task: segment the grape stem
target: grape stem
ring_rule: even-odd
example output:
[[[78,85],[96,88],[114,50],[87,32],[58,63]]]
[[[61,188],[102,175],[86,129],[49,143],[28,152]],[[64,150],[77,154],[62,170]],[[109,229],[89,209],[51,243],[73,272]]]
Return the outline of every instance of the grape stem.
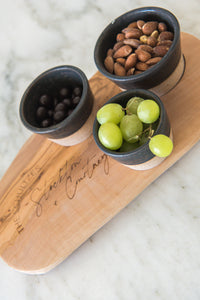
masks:
[[[128,141],[130,142],[134,139],[135,140],[140,140],[143,134],[149,131],[148,139],[151,139],[152,135],[153,137],[154,131],[152,128],[152,124],[151,123],[149,127],[148,127],[144,130],[143,130],[141,134],[137,135],[135,135],[135,136],[130,138]]]
[[[144,133],[149,131],[149,133],[148,138],[151,139],[152,135],[153,137],[154,131],[152,128],[152,124],[150,124],[150,126],[145,129],[140,135],[138,135],[139,140]]]

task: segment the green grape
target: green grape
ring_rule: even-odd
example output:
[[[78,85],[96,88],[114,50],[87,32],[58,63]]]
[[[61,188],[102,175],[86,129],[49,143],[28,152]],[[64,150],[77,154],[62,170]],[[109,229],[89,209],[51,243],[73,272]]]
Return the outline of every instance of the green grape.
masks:
[[[127,114],[137,114],[137,109],[139,104],[143,101],[144,101],[144,99],[140,97],[131,97],[133,98],[129,99],[128,103],[127,101],[126,110]]]
[[[159,134],[152,137],[149,143],[149,147],[152,153],[157,156],[161,157],[165,157],[170,155],[173,149],[173,143],[171,139],[165,135],[161,134]]]
[[[158,104],[153,100],[143,100],[139,105],[137,111],[137,115],[140,120],[144,123],[148,123],[149,124],[155,122],[159,117],[160,113],[160,109]]]
[[[98,135],[99,139],[103,146],[104,146],[108,149],[112,150],[116,150],[120,148],[122,144],[123,140],[122,134],[119,127],[116,124],[108,122],[101,125],[98,131]]]
[[[110,103],[103,106],[98,110],[97,115],[97,119],[100,124],[103,124],[107,122],[111,122],[117,124],[119,124],[122,118],[125,114],[125,113],[121,105],[116,103]]]
[[[134,150],[139,147],[139,143],[138,142],[134,143],[130,143],[125,141],[123,141],[123,143],[119,151],[122,152],[128,152]]]
[[[124,140],[130,143],[134,143],[138,141],[139,137],[143,130],[143,125],[142,123],[135,114],[131,114],[133,115],[125,115],[122,119],[120,123],[120,127]]]

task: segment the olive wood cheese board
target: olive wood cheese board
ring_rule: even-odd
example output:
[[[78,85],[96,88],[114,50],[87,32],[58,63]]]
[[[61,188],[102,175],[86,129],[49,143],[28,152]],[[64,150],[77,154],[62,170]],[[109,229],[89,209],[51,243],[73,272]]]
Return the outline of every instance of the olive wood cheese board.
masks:
[[[64,147],[54,143],[43,137],[33,134],[23,146],[0,182],[0,256],[11,267],[19,271],[32,274],[38,274],[47,272],[64,260],[85,241],[126,206],[151,183],[169,168],[198,142],[200,135],[200,103],[199,99],[200,91],[199,79],[200,75],[200,60],[198,59],[200,51],[200,41],[193,36],[183,32],[181,37],[182,45],[182,50],[186,63],[185,72],[179,83],[169,92],[161,98],[168,113],[173,131],[174,149],[171,155],[158,166],[152,169],[144,171],[133,170],[107,157],[96,145],[92,135],[85,141],[77,145],[69,147]],[[110,98],[121,91],[116,85],[97,72],[89,81],[95,100],[95,105],[99,108]]]

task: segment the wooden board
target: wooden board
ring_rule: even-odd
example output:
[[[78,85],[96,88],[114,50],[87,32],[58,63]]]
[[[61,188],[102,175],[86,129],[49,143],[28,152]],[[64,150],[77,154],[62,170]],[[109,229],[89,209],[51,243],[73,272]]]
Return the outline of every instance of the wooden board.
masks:
[[[182,47],[186,62],[186,69],[183,77],[176,87],[162,98],[170,119],[173,130],[174,140],[174,153],[159,166],[153,169],[145,171],[134,171],[122,165],[103,154],[97,147],[91,135],[84,143],[70,147],[63,147],[49,141],[37,135],[32,135],[22,148],[2,179],[0,183],[0,254],[3,260],[14,269],[33,274],[46,272],[61,262],[93,234],[128,204],[151,183],[189,150],[200,139],[200,103],[199,99],[200,89],[199,81],[200,73],[200,59],[196,60],[200,52],[200,41],[191,35],[182,33]],[[119,88],[105,78],[98,71],[90,80],[90,84],[95,96],[95,100],[99,107],[111,97],[119,92]]]

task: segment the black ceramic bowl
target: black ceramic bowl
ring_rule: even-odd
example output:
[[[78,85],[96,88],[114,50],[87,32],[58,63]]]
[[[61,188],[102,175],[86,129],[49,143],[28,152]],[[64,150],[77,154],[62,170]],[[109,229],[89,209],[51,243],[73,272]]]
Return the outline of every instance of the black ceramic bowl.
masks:
[[[26,90],[21,100],[20,107],[20,118],[25,127],[31,131],[37,134],[43,135],[48,138],[59,144],[68,146],[71,145],[76,144],[87,138],[92,132],[91,128],[92,126],[93,120],[91,116],[93,109],[93,97],[85,74],[77,67],[67,65],[65,66],[58,66],[46,71],[37,77],[29,86]],[[80,101],[71,114],[58,124],[43,128],[38,127],[38,123],[36,117],[36,111],[38,107],[38,101],[41,95],[45,93],[50,95],[61,88],[66,86],[73,87],[79,86],[82,87],[82,95]]]
[[[143,170],[151,168],[161,163],[164,158],[157,157],[150,151],[149,146],[149,141],[134,150],[127,152],[112,151],[104,147],[99,140],[98,136],[98,132],[100,125],[96,118],[93,126],[93,135],[96,143],[99,148],[106,154],[119,162],[137,170]],[[133,89],[126,91],[122,92],[113,97],[107,102],[103,105],[110,103],[119,103],[125,108],[127,103],[129,99],[135,96],[140,97],[144,99],[150,99],[155,100],[158,104],[160,108],[160,113],[159,122],[157,127],[153,135],[159,134],[163,134],[169,137],[172,137],[171,129],[169,119],[167,113],[163,104],[159,97],[155,94],[147,90],[139,89]]]
[[[97,68],[102,74],[115,83],[122,89],[126,90],[136,88],[150,89],[159,95],[163,95],[176,85],[176,84],[180,79],[184,71],[184,60],[181,53],[180,34],[180,26],[175,16],[169,11],[165,9],[157,7],[142,7],[128,12],[120,16],[111,22],[103,31],[97,40],[94,52],[94,58]],[[161,61],[149,69],[140,74],[128,76],[117,76],[108,72],[104,66],[104,62],[108,49],[113,47],[116,42],[116,36],[122,29],[127,27],[132,22],[137,21],[137,20],[165,22],[168,28],[168,30],[174,33],[174,37],[173,42],[167,54],[163,57]]]

